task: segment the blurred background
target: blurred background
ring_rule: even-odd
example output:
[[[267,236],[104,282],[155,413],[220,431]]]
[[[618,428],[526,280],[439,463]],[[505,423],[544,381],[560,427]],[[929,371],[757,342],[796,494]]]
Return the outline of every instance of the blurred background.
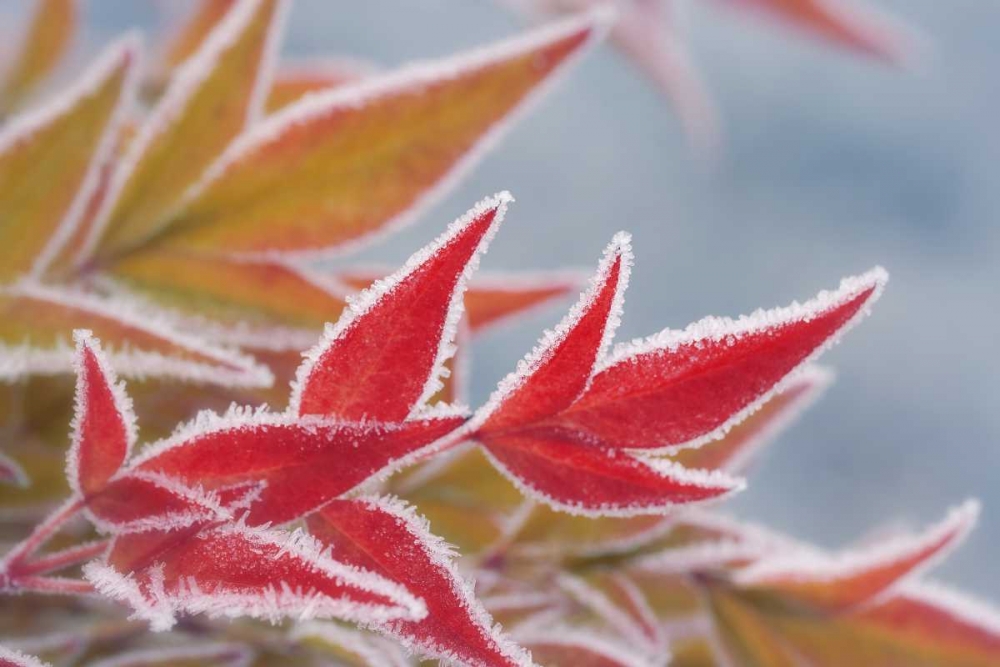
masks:
[[[709,2],[688,0],[682,21],[694,59],[722,111],[726,134],[720,157],[709,162],[690,150],[679,124],[665,101],[638,72],[606,45],[591,53],[460,185],[414,226],[365,252],[362,258],[397,263],[485,195],[507,188],[518,198],[482,270],[592,267],[615,230],[631,230],[637,259],[619,340],[679,327],[708,314],[731,316],[810,297],[820,289],[836,287],[840,278],[882,263],[892,274],[890,286],[871,317],[823,360],[837,369],[838,380],[825,397],[769,450],[750,478],[751,485],[726,509],[826,546],[841,546],[887,526],[926,524],[969,495],[985,502],[983,521],[966,546],[939,570],[940,577],[1000,600],[995,554],[1000,547],[1000,184],[1000,4],[978,0],[868,0],[922,28],[934,48],[916,70],[892,69]],[[524,23],[489,0],[295,0],[284,47],[286,56],[356,56],[390,67],[408,60],[445,55],[514,34]],[[66,76],[108,39],[128,26],[155,27],[189,3],[151,0],[85,0],[85,28]],[[562,312],[552,309],[480,339],[473,355],[473,402],[480,402]],[[25,0],[0,0],[0,22],[9,27],[30,8]]]

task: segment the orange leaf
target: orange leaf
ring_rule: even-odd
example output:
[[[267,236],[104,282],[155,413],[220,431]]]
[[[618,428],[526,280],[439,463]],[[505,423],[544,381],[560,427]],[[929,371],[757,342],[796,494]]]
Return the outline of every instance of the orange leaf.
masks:
[[[259,113],[267,87],[268,64],[276,47],[284,2],[280,0],[241,0],[225,17],[192,57],[177,71],[168,89],[131,143],[109,186],[109,192],[89,242],[91,248],[96,247],[98,257],[107,258],[139,245],[163,229],[182,196],[223,148]]]
[[[297,101],[306,95],[356,82],[373,74],[376,70],[374,66],[366,62],[348,59],[332,59],[326,61],[308,62],[282,65],[271,86],[265,105],[266,113],[273,113]]]
[[[21,105],[59,62],[69,46],[77,24],[77,2],[73,0],[41,0],[35,10],[31,25],[21,33],[23,37],[19,54],[0,86],[0,117]]]
[[[313,251],[363,240],[412,218],[420,207],[436,198],[491,145],[505,125],[504,121],[603,29],[605,13],[597,13],[454,59],[417,65],[318,95],[284,109],[232,144],[210,170],[188,203],[179,211],[162,241],[187,250],[260,254],[288,251]]]
[[[0,211],[4,212],[0,226],[0,283],[9,282],[20,274],[41,272],[82,218],[88,201],[99,184],[99,168],[113,150],[117,128],[123,121],[133,90],[137,44],[133,38],[127,38],[108,48],[79,80],[63,94],[38,111],[18,118],[0,134]]]
[[[905,537],[879,544],[864,551],[849,552],[830,557],[819,555],[789,553],[762,560],[737,575],[737,580],[744,589],[780,597],[784,600],[829,612],[842,611],[870,601],[904,579],[928,568],[957,546],[971,530],[978,515],[978,503],[971,501],[952,511],[942,522],[917,535]]]
[[[225,257],[195,255],[167,250],[149,250],[130,254],[108,268],[110,277],[129,290],[139,293],[160,305],[175,309],[185,314],[206,318],[212,322],[199,324],[199,328],[238,345],[276,350],[303,350],[311,346],[325,322],[336,321],[342,311],[349,290],[318,274],[280,261],[241,261]]]
[[[248,357],[179,333],[166,318],[131,308],[119,301],[112,303],[99,298],[67,290],[25,284],[0,291],[0,318],[4,323],[0,336],[0,379],[11,380],[30,374],[54,375],[71,372],[73,353],[66,337],[74,328],[88,328],[113,351],[108,355],[114,368],[125,376],[162,376],[224,385],[247,386],[269,386],[273,379],[270,372]]]

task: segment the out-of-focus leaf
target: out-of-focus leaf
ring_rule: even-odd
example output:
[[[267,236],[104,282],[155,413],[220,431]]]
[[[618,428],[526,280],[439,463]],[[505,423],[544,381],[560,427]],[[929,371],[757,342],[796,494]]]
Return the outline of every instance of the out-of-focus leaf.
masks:
[[[729,5],[761,12],[800,29],[807,33],[854,51],[893,63],[906,62],[912,54],[913,44],[910,36],[906,34],[898,23],[894,24],[870,10],[865,10],[851,2],[837,2],[830,0],[726,0]]]
[[[737,580],[745,592],[754,592],[829,612],[843,611],[870,601],[905,579],[937,562],[964,540],[974,525],[979,512],[978,503],[970,501],[954,510],[941,522],[918,535],[904,537],[876,544],[864,550],[829,556],[789,553],[762,560],[737,574]]]
[[[17,651],[0,646],[0,667],[48,667],[36,658]]]
[[[311,93],[315,93],[357,82],[375,73],[376,69],[371,63],[348,59],[330,59],[322,61],[282,64],[276,74],[265,104],[266,113],[273,113]]]
[[[746,667],[796,667],[798,661],[794,655],[789,653],[788,646],[760,615],[756,609],[738,597],[731,594],[727,591],[714,589],[706,597],[713,616],[714,625],[723,645],[723,651],[730,661]]]
[[[0,83],[0,117],[21,106],[37,87],[56,66],[70,45],[77,23],[77,0],[39,0],[35,9],[31,25],[21,33],[19,53]]]
[[[197,52],[207,38],[233,7],[238,0],[197,0],[195,11],[180,25],[176,29],[166,46],[163,56],[163,64],[168,72],[180,66]]]
[[[205,643],[186,646],[168,646],[153,648],[135,649],[119,653],[113,657],[107,658],[89,663],[89,667],[154,667],[158,666],[171,667],[250,667],[255,654],[249,646],[232,643]]]
[[[331,654],[339,663],[344,663],[353,667],[409,667],[410,661],[394,641],[382,638],[375,634],[357,630],[333,623],[311,621],[297,624],[292,631],[292,640],[317,646],[323,654]]]
[[[235,142],[212,167],[193,197],[176,215],[161,242],[190,250],[265,254],[283,251],[313,251],[359,241],[413,216],[421,205],[434,199],[491,144],[513,111],[600,32],[603,20],[588,16],[454,59],[416,65],[304,100],[284,109]]]
[[[22,488],[26,488],[30,485],[31,481],[21,465],[15,460],[4,453],[0,451],[0,483],[11,485]]]
[[[141,244],[164,228],[182,196],[223,148],[259,113],[269,83],[268,76],[278,37],[283,0],[240,0],[173,77],[168,89],[131,142],[109,186],[109,192],[90,238],[100,259],[107,259]]]
[[[133,92],[137,44],[135,39],[127,38],[108,48],[74,85],[40,109],[16,119],[0,133],[0,282],[10,282],[21,274],[40,273],[52,259],[83,216],[88,201],[99,184],[99,169],[114,148],[115,136]]]
[[[518,640],[530,651],[535,662],[550,667],[656,667],[665,663],[669,656],[664,654],[659,660],[650,660],[634,652],[628,647],[594,633],[570,628],[552,627],[552,628],[528,630],[517,634]]]
[[[240,261],[225,257],[205,256],[152,249],[131,254],[110,267],[110,277],[127,289],[140,294],[158,304],[209,320],[203,325],[219,337],[247,346],[262,345],[277,349],[286,348],[301,350],[312,344],[324,323],[338,319],[344,307],[347,291],[316,272],[293,266],[281,261]],[[281,327],[299,329],[282,333],[276,330]]]
[[[66,338],[76,328],[90,329],[103,342],[113,367],[124,376],[150,376],[169,377],[230,386],[269,386],[273,379],[269,371],[246,356],[178,332],[169,318],[151,316],[149,312],[137,311],[118,301],[113,302],[69,290],[26,284],[0,291],[0,378],[8,382],[29,374],[54,375],[67,373],[72,369],[73,349]]]
[[[475,554],[492,545],[501,537],[512,513],[522,504],[523,498],[516,488],[495,470],[479,449],[463,448],[431,460],[423,466],[408,469],[393,477],[388,484],[389,491],[400,495],[417,506],[419,512],[429,520],[434,533],[459,548],[464,555]]]

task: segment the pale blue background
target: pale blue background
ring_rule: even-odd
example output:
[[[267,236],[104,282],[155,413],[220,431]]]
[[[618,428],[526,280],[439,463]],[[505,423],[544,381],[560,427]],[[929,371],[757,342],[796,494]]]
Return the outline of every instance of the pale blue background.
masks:
[[[891,70],[727,12],[710,2],[691,2],[688,24],[694,55],[724,112],[728,133],[725,158],[710,169],[691,155],[669,110],[659,96],[608,47],[597,50],[453,193],[409,231],[366,256],[399,261],[481,197],[506,187],[519,199],[483,268],[529,269],[592,264],[616,229],[634,232],[637,263],[620,335],[623,339],[683,324],[706,314],[732,315],[809,296],[879,262],[893,273],[890,287],[871,318],[825,359],[838,368],[839,380],[826,397],[774,446],[733,509],[824,545],[837,546],[895,519],[918,525],[938,518],[946,507],[972,495],[985,500],[983,523],[968,544],[939,570],[942,577],[1000,599],[995,555],[1000,547],[1000,356],[997,352],[1000,218],[1000,114],[1000,4],[982,0],[870,0],[920,26],[934,39],[936,57],[917,74]],[[298,0],[291,19],[285,53],[352,55],[391,65],[413,58],[441,55],[513,34],[517,20],[486,0]],[[480,341],[475,357],[474,395],[479,400],[560,313],[554,310]],[[87,49],[125,25],[154,23],[156,2],[89,0]],[[23,0],[0,0],[5,18],[25,7]]]

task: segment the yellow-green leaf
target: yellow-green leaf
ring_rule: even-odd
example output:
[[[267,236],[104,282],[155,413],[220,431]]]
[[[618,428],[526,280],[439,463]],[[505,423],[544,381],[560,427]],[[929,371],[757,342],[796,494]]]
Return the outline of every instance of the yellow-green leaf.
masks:
[[[312,345],[325,323],[338,320],[349,290],[320,275],[277,261],[240,261],[229,258],[192,255],[165,249],[161,251],[143,251],[129,255],[112,266],[110,273],[114,280],[160,304],[188,314],[206,317],[229,329],[228,340],[247,346],[302,350]],[[254,341],[253,330],[262,328],[269,331],[265,341]],[[295,328],[280,335],[273,328]]]
[[[132,93],[137,46],[134,39],[127,38],[108,49],[71,89],[38,111],[16,120],[0,134],[0,283],[10,282],[20,274],[39,273],[58,251],[62,241],[67,239],[84,215],[87,203],[99,184],[99,168],[114,148],[116,129],[122,122]]]
[[[7,73],[0,88],[0,117],[20,106],[57,65],[71,43],[77,22],[77,4],[75,0],[41,0],[37,5],[30,26],[23,33],[20,50],[13,64]]]
[[[281,111],[235,142],[211,169],[191,200],[178,212],[161,242],[193,251],[221,251],[254,254],[323,249],[358,241],[412,217],[420,205],[441,194],[492,142],[514,112],[604,28],[600,12],[457,58],[417,65],[308,98]]]
[[[110,185],[110,194],[100,215],[92,242],[96,242],[98,257],[107,257],[138,245],[160,230],[184,193],[218,154],[260,111],[267,88],[268,60],[274,56],[284,0],[241,0],[218,25],[195,53],[175,74],[168,89],[131,143]]]
[[[90,329],[103,343],[116,370],[124,376],[139,377],[149,376],[177,378],[227,386],[269,386],[273,379],[270,372],[245,355],[213,345],[179,332],[170,320],[147,309],[138,309],[121,300],[110,301],[69,290],[23,284],[0,291],[0,382],[9,382],[28,375],[56,375],[72,372],[73,349],[70,338],[74,328]]]

